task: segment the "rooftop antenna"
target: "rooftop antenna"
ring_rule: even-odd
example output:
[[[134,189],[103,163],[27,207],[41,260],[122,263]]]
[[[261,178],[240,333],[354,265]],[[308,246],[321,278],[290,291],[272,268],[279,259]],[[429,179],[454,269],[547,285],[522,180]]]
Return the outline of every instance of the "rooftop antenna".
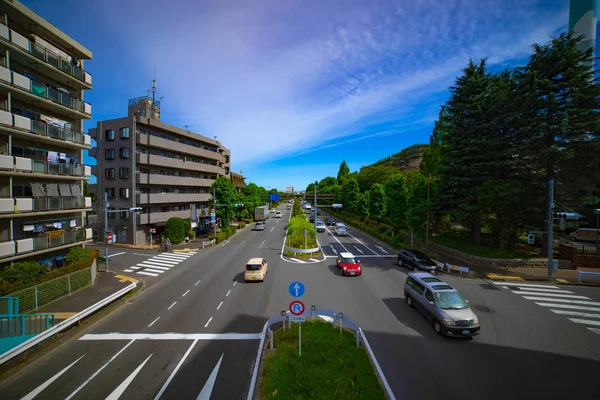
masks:
[[[156,84],[156,63],[154,63],[154,74],[152,82],[152,114],[151,112],[152,118],[155,118],[155,104]]]

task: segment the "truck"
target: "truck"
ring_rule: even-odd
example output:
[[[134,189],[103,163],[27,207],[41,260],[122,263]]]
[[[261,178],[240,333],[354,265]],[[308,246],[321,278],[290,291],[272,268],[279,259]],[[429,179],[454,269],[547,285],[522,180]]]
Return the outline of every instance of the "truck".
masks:
[[[255,209],[254,216],[254,220],[255,222],[260,221],[266,221],[269,217],[269,207],[267,206],[262,206],[260,207],[256,207]]]

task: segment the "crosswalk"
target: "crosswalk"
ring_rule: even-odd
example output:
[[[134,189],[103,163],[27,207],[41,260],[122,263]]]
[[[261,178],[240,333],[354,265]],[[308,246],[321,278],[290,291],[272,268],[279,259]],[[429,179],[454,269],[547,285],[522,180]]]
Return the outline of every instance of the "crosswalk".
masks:
[[[511,290],[513,293],[521,295],[524,299],[533,301],[539,306],[549,308],[552,313],[565,316],[569,320],[575,323],[585,325],[587,329],[595,333],[600,334],[600,302],[593,301],[589,297],[578,295],[571,291],[555,285],[537,284],[530,284],[515,282],[505,282],[493,281],[494,284],[503,288]]]
[[[162,253],[127,269],[123,272],[134,272],[141,275],[156,277],[176,266],[182,262],[196,254],[196,252],[190,252],[186,253]]]

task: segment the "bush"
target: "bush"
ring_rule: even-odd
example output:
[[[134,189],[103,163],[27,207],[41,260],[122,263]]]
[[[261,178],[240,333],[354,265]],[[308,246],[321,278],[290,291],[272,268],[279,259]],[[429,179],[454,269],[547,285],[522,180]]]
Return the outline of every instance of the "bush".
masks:
[[[287,246],[294,248],[305,248],[305,242],[308,248],[316,248],[317,246],[314,225],[307,221],[304,215],[292,217],[288,224],[288,233]],[[308,230],[308,236],[305,240],[304,231]]]
[[[70,264],[74,262],[83,261],[89,259],[91,255],[92,254],[90,249],[81,247],[74,247],[69,250],[69,251],[65,259],[68,264]]]
[[[208,236],[208,240],[216,239],[216,242],[217,244],[222,242],[227,239],[227,237],[225,233],[221,231],[222,232],[218,232],[215,236],[215,234],[211,234]]]
[[[164,231],[164,235],[173,243],[177,244],[182,242],[191,230],[189,222],[178,217],[172,217],[167,220],[166,226]]]
[[[227,226],[223,228],[220,231],[226,235],[226,238],[228,238],[232,236],[236,233],[236,227],[234,226]]]
[[[242,221],[240,221],[239,224],[239,228],[241,229],[245,228],[246,224],[246,222]]]
[[[33,260],[27,260],[29,261],[18,262],[6,267],[4,271],[4,280],[9,283],[20,282],[30,282],[31,284],[35,284],[39,277],[46,273],[46,269],[37,262]]]

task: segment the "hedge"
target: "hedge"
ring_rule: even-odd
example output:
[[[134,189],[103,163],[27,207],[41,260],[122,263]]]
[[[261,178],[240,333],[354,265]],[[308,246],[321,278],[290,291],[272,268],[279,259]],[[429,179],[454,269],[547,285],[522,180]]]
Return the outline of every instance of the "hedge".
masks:
[[[306,240],[306,244],[307,248],[317,248],[316,237],[314,225],[307,221],[305,215],[300,216],[296,216],[291,218],[288,224],[287,245],[289,247],[301,249],[305,248],[305,240],[304,231],[307,230],[308,236]]]
[[[172,217],[167,220],[165,229],[164,234],[172,243],[177,244],[183,242],[185,238],[191,230],[189,222],[179,217]]]
[[[44,274],[33,280],[23,281],[18,281],[13,283],[0,285],[0,296],[4,296],[56,278],[87,268],[91,267],[94,260],[98,258],[99,254],[98,250],[94,249],[86,249],[90,251],[90,256],[87,260],[76,261],[63,267],[58,268]]]

